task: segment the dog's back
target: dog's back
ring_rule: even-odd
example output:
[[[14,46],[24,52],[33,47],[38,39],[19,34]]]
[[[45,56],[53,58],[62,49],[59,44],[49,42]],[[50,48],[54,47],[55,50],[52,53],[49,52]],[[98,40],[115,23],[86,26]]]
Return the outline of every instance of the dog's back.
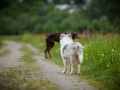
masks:
[[[63,58],[69,58],[67,59],[74,61],[72,60],[77,60],[78,63],[82,63],[83,57],[83,47],[80,43],[76,42],[66,45],[62,52],[63,54]]]
[[[59,42],[60,40],[60,33],[52,33],[54,34],[46,35],[47,36],[46,40],[49,42]]]

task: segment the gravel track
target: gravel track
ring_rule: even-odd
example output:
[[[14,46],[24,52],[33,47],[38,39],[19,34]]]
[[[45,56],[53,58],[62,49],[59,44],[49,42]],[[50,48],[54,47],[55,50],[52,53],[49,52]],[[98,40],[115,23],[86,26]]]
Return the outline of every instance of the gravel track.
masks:
[[[1,52],[5,50],[9,50],[10,52],[11,53],[3,57],[0,57],[0,72],[2,72],[2,71],[7,69],[8,68],[14,67],[19,65],[23,65],[23,62],[20,61],[21,56],[22,58],[23,53],[19,50],[22,46],[23,45],[12,41],[5,41],[2,43],[5,43],[5,47],[3,47],[0,51]]]

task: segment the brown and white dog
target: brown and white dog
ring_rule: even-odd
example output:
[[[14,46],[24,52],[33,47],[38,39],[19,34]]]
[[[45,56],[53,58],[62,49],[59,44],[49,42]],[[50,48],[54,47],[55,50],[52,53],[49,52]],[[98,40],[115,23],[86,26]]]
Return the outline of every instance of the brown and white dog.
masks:
[[[59,42],[60,40],[60,34],[62,33],[54,33],[52,34],[46,35],[46,45],[45,54],[45,58],[48,58],[47,54],[48,52],[50,59],[52,57],[50,53],[50,51],[53,47],[55,43],[55,42]],[[78,33],[75,32],[71,33],[73,39],[78,35],[76,34]]]
[[[70,74],[72,74],[74,70],[74,64],[76,61],[78,66],[77,67],[77,74],[80,74],[80,64],[82,63],[83,57],[83,46],[78,42],[73,42],[73,40],[71,34],[61,34],[60,37],[60,46],[61,56],[63,60],[65,70],[64,68],[64,72],[63,70],[62,73],[66,73],[68,67],[70,64]]]

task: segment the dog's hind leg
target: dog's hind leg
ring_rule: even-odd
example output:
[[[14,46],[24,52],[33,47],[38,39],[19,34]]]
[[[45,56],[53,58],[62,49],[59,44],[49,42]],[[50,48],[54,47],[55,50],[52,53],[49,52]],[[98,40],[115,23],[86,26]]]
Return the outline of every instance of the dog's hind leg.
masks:
[[[77,67],[77,74],[80,74],[80,64],[78,64]]]
[[[50,55],[50,50],[53,48],[54,44],[53,42],[49,44],[51,45],[48,47],[48,53],[50,58],[52,58],[51,53]]]
[[[77,57],[76,61],[77,59],[77,74],[80,74],[80,61]]]
[[[64,67],[64,71],[63,69],[62,73],[66,73],[67,69],[67,60],[65,59],[63,59]]]
[[[72,74],[74,70],[74,63],[72,61],[71,65],[71,69],[70,74]]]
[[[45,51],[44,50],[45,56],[46,60],[48,58],[47,55],[47,47]]]
[[[46,60],[48,57],[47,58],[47,54],[48,52],[50,59],[52,57],[50,53],[50,50],[53,48],[54,44],[55,43],[51,42],[46,44],[45,55]]]
[[[47,53],[49,49],[49,44],[47,40],[46,41],[46,48],[44,52],[45,53],[45,57],[47,60],[48,56],[47,58]]]

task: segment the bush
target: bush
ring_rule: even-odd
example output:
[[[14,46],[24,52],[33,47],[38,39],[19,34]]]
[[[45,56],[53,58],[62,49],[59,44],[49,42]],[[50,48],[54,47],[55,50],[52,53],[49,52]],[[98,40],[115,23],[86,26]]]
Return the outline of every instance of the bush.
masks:
[[[43,30],[45,34],[46,32],[49,33],[57,32],[57,29],[56,24],[50,21],[48,22],[45,24],[44,23]]]
[[[81,19],[80,22],[77,27],[79,32],[82,32],[87,29],[88,24],[89,26],[89,21],[87,20]]]
[[[36,25],[35,26],[33,33],[37,34],[40,33],[44,33],[43,26],[41,23],[39,23]]]

